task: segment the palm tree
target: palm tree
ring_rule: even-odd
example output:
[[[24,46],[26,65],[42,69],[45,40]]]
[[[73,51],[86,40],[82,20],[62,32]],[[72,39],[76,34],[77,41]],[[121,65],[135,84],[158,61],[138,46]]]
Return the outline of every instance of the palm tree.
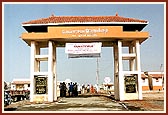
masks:
[[[148,75],[148,72],[144,72],[145,75],[148,76],[148,82],[150,91],[151,90],[153,90],[153,84],[152,77],[149,73]]]

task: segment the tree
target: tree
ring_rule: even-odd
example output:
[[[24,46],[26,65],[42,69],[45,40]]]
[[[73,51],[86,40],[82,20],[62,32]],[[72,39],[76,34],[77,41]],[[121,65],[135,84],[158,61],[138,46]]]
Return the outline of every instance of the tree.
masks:
[[[144,74],[148,76],[148,82],[150,91],[151,90],[153,90],[153,84],[152,77],[149,73],[148,75],[148,72],[144,72]]]
[[[8,88],[7,84],[4,80],[4,90],[7,90]]]

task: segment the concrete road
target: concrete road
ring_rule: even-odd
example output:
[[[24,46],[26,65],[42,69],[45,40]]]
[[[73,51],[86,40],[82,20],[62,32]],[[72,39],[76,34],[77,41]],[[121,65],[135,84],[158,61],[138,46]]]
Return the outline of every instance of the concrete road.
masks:
[[[54,112],[59,111],[57,112],[64,111],[94,111],[92,112],[99,111],[127,111],[122,105],[106,97],[100,96],[89,96],[84,95],[86,96],[74,97],[68,97],[60,98],[58,102],[54,102],[49,104],[26,104],[26,103],[18,105],[15,111],[56,111]]]

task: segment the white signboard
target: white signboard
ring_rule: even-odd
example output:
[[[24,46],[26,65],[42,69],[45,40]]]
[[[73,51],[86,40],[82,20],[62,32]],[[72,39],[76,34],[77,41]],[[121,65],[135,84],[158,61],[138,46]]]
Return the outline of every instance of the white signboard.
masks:
[[[101,53],[101,49],[102,43],[100,42],[96,43],[66,43],[65,52],[65,53],[70,54],[96,54]]]

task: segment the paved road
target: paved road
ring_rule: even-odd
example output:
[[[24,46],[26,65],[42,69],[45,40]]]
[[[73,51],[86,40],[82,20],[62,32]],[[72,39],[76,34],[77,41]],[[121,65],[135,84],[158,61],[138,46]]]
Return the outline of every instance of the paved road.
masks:
[[[117,103],[106,97],[100,96],[83,96],[81,97],[76,97],[60,98],[58,102],[56,102],[48,104],[26,104],[26,103],[18,105],[16,108],[18,108],[14,111],[127,111],[121,104]]]
[[[143,100],[131,100],[125,101],[119,102],[121,101],[116,101],[116,102],[111,99],[101,96],[97,96],[87,95],[79,97],[65,98],[60,98],[58,102],[54,102],[49,104],[31,104],[29,101],[29,100],[13,103],[5,108],[5,112],[12,111],[38,111],[49,111],[62,112],[67,111],[65,112],[74,111],[89,111],[98,112],[103,111],[107,112],[114,111],[128,111],[126,110],[133,111],[159,111],[164,112],[166,109],[165,101],[164,97],[164,93],[163,91],[161,92],[151,91],[149,92],[144,92],[143,95]]]

